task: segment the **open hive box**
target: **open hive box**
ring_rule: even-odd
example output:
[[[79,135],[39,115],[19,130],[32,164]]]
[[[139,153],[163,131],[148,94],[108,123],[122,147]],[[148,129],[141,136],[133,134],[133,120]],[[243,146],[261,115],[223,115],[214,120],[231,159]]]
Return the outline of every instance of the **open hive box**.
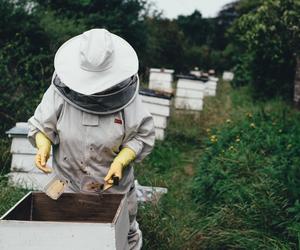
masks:
[[[29,249],[58,250],[62,249],[67,250],[81,250],[128,249],[127,237],[129,228],[129,220],[127,204],[125,195],[119,194],[104,194],[101,196],[76,193],[65,193],[56,201],[51,199],[41,192],[30,192],[22,198],[19,202],[0,218],[0,250],[7,250]]]

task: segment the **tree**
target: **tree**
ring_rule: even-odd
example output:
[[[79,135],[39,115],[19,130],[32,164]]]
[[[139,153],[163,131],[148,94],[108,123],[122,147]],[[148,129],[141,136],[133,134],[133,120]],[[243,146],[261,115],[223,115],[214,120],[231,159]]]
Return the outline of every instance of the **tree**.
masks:
[[[293,91],[293,86],[296,56],[299,52],[300,46],[300,8],[299,1],[289,0],[276,0],[274,1],[267,1],[254,12],[251,12],[240,17],[233,27],[231,33],[235,39],[235,43],[238,49],[240,57],[244,59],[239,64],[236,72],[238,84],[247,81],[249,77],[256,96],[265,97],[273,97],[279,95],[291,99]]]

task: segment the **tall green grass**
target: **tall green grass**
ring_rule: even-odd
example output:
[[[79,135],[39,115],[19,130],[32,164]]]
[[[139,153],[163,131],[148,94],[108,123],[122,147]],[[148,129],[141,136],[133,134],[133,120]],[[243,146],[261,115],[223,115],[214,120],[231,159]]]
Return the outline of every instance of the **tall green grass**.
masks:
[[[167,186],[169,191],[157,204],[140,205],[139,217],[144,236],[144,249],[295,249],[299,248],[300,216],[300,205],[299,201],[300,187],[300,114],[279,99],[266,102],[257,102],[251,98],[251,90],[247,87],[232,89],[228,83],[222,83],[219,87],[217,96],[205,99],[205,109],[198,115],[173,113],[171,119],[166,140],[158,143],[150,157],[141,165],[136,167],[138,180],[143,184]]]
[[[298,245],[300,212],[299,208],[300,188],[300,114],[290,110],[283,104],[266,112],[263,108],[260,112],[245,114],[243,118],[212,130],[204,142],[205,150],[201,157],[197,168],[197,172],[193,187],[193,198],[197,202],[199,215],[205,219],[199,221],[199,231],[202,237],[206,235],[206,240],[202,242],[202,247],[213,248],[232,247],[246,249],[296,249]]]
[[[10,186],[9,184],[8,186],[7,178],[3,176],[0,176],[0,217],[10,208],[22,197],[28,192],[28,191]]]

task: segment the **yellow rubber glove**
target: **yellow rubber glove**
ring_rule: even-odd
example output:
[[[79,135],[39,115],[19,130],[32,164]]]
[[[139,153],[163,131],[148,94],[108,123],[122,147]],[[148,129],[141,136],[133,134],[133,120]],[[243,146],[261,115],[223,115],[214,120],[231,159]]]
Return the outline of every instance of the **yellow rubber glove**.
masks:
[[[37,167],[45,173],[51,173],[52,171],[52,169],[47,166],[46,163],[50,155],[51,146],[51,142],[42,132],[38,132],[35,137],[36,145],[38,149],[38,151],[35,157],[35,163]]]
[[[127,147],[126,147],[121,150],[112,163],[108,172],[108,173],[104,179],[106,183],[113,184],[112,176],[118,177],[121,181],[123,169],[131,163],[136,157],[136,153],[131,149]]]

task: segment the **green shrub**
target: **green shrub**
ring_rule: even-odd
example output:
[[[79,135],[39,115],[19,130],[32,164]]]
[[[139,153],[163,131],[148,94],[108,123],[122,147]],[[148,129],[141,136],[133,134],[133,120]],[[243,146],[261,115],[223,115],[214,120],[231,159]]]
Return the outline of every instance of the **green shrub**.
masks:
[[[278,108],[268,111],[262,110],[254,114],[245,114],[245,117],[235,122],[229,120],[226,124],[218,129],[212,130],[205,141],[206,150],[202,156],[197,171],[197,176],[194,181],[193,196],[199,207],[199,212],[203,219],[199,223],[199,230],[204,238],[203,246],[212,249],[236,248],[243,249],[294,249],[299,245],[300,208],[299,202],[300,192],[300,114],[288,111],[281,102]]]
[[[300,48],[300,5],[299,1],[293,0],[279,0],[271,1],[266,1],[256,10],[242,16],[236,21],[232,28],[231,33],[237,46],[236,56],[238,64],[236,70],[236,79],[235,84],[248,83],[250,78],[250,82],[254,88],[254,94],[262,98],[278,96],[282,96],[290,100],[293,92],[293,83],[295,72],[295,60]]]

